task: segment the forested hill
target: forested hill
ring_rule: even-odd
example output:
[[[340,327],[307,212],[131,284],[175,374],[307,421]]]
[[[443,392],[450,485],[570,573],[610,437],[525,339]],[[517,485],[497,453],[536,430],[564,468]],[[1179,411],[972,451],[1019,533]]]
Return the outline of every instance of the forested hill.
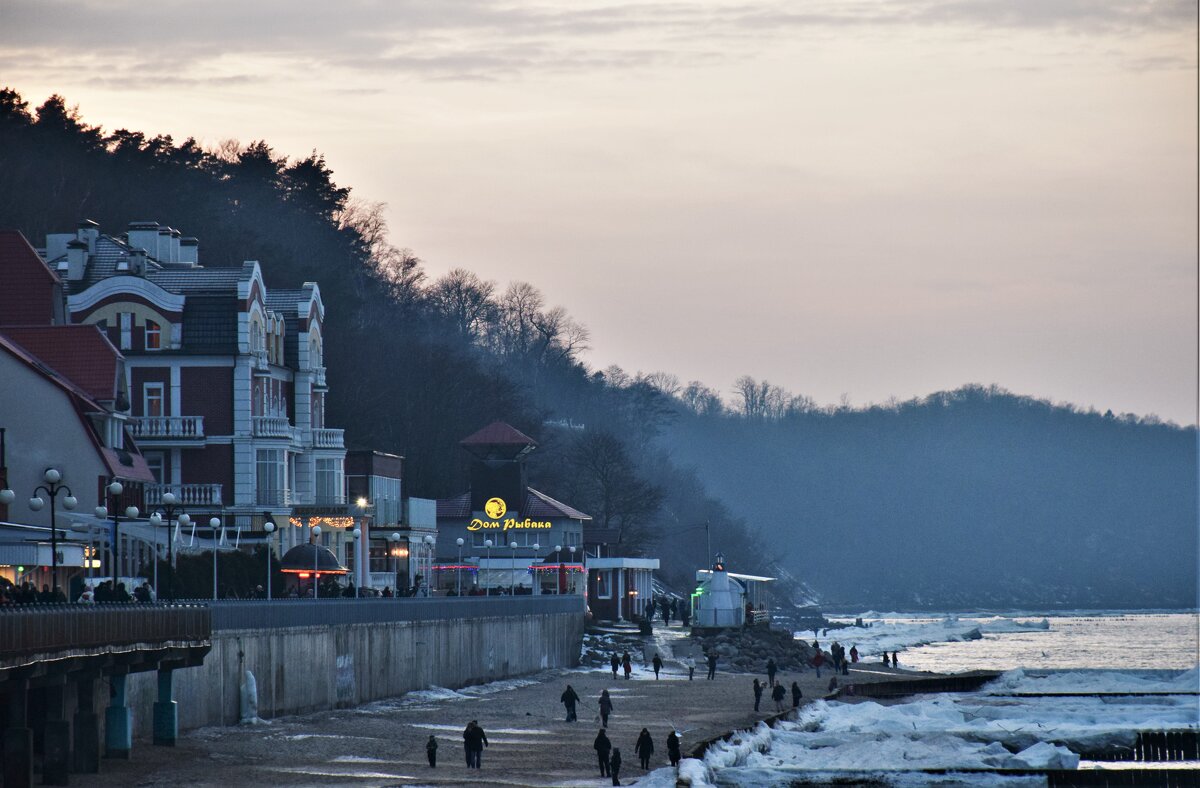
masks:
[[[705,530],[735,570],[780,576],[785,593],[879,606],[1173,606],[1194,604],[1196,575],[1196,432],[1134,418],[1082,413],[976,387],[883,408],[825,408],[749,378],[738,379],[732,401],[697,381],[682,386],[670,373],[628,374],[618,368],[591,370],[581,358],[589,339],[585,329],[528,283],[500,285],[459,269],[431,279],[414,253],[391,245],[380,205],[355,199],[317,153],[290,159],[262,141],[208,146],[121,129],[109,132],[91,125],[57,95],[33,110],[17,92],[0,88],[0,227],[21,230],[34,245],[89,218],[114,235],[135,220],[154,220],[199,238],[201,263],[215,268],[258,259],[271,288],[318,281],[327,309],[325,356],[330,384],[328,423],[346,428],[348,445],[405,454],[407,492],[436,498],[465,490],[468,476],[458,440],[496,418],[508,421],[541,442],[530,463],[535,486],[576,506],[619,535],[618,552],[660,556],[665,578],[684,592],[696,567],[707,564]]]
[[[668,435],[678,461],[695,466],[712,491],[761,528],[772,555],[821,591],[826,602],[893,607],[1192,607],[1197,603],[1197,431],[1130,417],[1079,411],[990,388],[972,386],[886,407],[794,410],[774,417],[758,414],[689,415],[678,420]]]

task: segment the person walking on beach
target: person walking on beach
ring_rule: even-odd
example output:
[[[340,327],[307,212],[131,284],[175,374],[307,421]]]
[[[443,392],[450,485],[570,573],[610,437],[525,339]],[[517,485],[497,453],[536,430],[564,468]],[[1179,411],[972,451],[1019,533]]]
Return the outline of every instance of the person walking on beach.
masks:
[[[775,685],[775,676],[777,672],[777,666],[773,658],[770,658],[767,663],[766,668],[769,686],[774,687]]]
[[[894,650],[892,653],[892,665],[895,669],[899,667],[898,657],[898,653]]]
[[[824,656],[822,651],[818,650],[812,659],[812,664],[816,672],[816,676],[819,680],[821,676],[821,667],[824,662]]]
[[[632,668],[631,658],[628,651],[625,651],[622,658],[622,663],[625,679],[629,681]]]
[[[672,766],[677,767],[681,759],[680,744],[680,740],[678,735],[673,729],[667,738],[668,756]]]
[[[787,693],[782,683],[774,685],[771,696],[775,703],[777,712],[783,712],[785,709],[783,701]]]
[[[472,720],[464,734],[468,751],[468,768],[481,769],[482,752],[485,746],[489,746],[485,731],[476,720]]]
[[[598,733],[594,741],[594,748],[597,754],[601,776],[610,776],[610,755],[612,747],[610,740],[607,737],[605,732],[602,728]]]
[[[694,679],[694,674],[696,665],[694,657],[689,656],[684,658],[683,663],[688,671],[688,680],[691,681]]]
[[[663,661],[658,653],[656,653],[652,661],[653,668],[655,675],[657,681],[659,679],[659,675],[663,665]]]
[[[754,705],[754,711],[759,713],[761,699],[764,691],[764,687],[756,677],[753,681]]]
[[[621,663],[620,659],[615,652],[613,652],[610,661],[612,676],[614,680],[617,678],[618,673]]]
[[[828,687],[828,692],[835,692],[838,688],[838,683],[837,676],[835,675],[831,677]]]
[[[662,607],[662,615],[664,623],[664,627],[669,627],[669,623],[671,615],[671,609],[668,603],[664,603]]]
[[[643,728],[639,736],[635,745],[635,752],[638,756],[643,770],[648,770],[650,758],[654,751],[654,747],[651,735],[649,733],[647,728]]]
[[[883,652],[882,661],[884,666],[890,666],[889,656],[887,652]]]
[[[602,724],[603,728],[607,728],[607,721],[613,709],[613,706],[609,692],[605,689],[603,690],[599,699],[598,704]]]
[[[710,680],[714,680],[717,666],[717,655],[715,650],[709,652],[707,656],[708,674],[707,678]]]
[[[436,768],[437,751],[438,745],[435,735],[430,735],[426,745],[427,758],[430,768]]]
[[[610,773],[613,786],[620,786],[619,775],[622,763],[622,759],[619,748],[613,748],[610,760]]]
[[[793,681],[791,688],[792,702],[793,708],[798,708],[802,697],[802,692],[797,682]]]
[[[857,663],[859,660],[859,653],[856,647],[856,645],[852,645],[849,653],[852,663]]]
[[[467,768],[472,768],[474,763],[473,751],[472,746],[473,742],[472,737],[472,731],[475,725],[474,721],[468,723],[462,734],[464,743],[464,754]]]
[[[571,685],[567,685],[565,690],[560,697],[560,701],[566,706],[566,722],[577,722],[576,705],[579,701],[579,697]]]

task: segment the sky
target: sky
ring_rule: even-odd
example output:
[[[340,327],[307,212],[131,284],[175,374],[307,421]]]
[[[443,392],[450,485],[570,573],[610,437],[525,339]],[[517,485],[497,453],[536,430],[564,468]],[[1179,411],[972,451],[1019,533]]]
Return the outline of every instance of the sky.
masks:
[[[420,255],[431,278],[461,266],[499,283],[529,281],[591,330],[587,363],[699,380],[729,395],[735,378],[746,373],[825,403],[847,398],[853,405],[917,396],[976,382],[1063,402],[1195,423],[1197,392],[1197,15],[1195,2],[1079,0],[711,0],[516,2],[417,0],[92,1],[0,0],[0,80],[34,104],[61,93],[93,124],[218,142],[263,139],[293,158],[323,152],[339,181],[362,199],[387,202],[392,242]]]

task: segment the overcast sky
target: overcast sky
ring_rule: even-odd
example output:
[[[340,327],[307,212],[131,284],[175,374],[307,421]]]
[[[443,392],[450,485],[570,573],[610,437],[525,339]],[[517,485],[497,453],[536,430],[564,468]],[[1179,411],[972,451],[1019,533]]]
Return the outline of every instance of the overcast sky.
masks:
[[[592,330],[591,365],[667,371],[729,391],[736,376],[749,373],[829,403],[846,393],[853,404],[919,395],[973,381],[1084,405],[1194,421],[1197,353],[1197,32],[1195,2],[1072,0],[829,0],[825,2],[516,2],[225,0],[174,2],[0,0],[0,79],[35,105],[60,92],[93,123],[203,140],[265,139],[283,154],[325,153],[337,179],[361,197],[388,202],[393,241],[421,255],[432,277],[460,265],[496,281],[530,280]]]

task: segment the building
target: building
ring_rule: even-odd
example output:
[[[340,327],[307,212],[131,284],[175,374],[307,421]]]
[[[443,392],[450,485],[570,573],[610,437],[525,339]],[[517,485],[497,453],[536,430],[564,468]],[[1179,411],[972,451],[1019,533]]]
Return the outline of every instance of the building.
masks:
[[[519,593],[582,593],[583,526],[593,518],[528,486],[525,459],[538,446],[534,440],[504,422],[494,422],[459,442],[461,447],[471,455],[470,490],[457,496],[436,501],[436,564],[434,568],[434,587],[446,591],[515,591]]]
[[[123,234],[107,235],[94,222],[84,221],[74,233],[48,234],[43,256],[60,281],[66,297],[65,319],[72,324],[98,326],[124,357],[129,427],[156,481],[146,488],[146,507],[154,507],[167,490],[175,493],[194,517],[219,516],[243,538],[261,538],[267,517],[279,525],[279,552],[308,541],[315,518],[338,518],[339,527],[322,528],[321,542],[344,556],[353,515],[344,498],[344,431],[326,426],[324,414],[327,389],[323,353],[324,306],[316,283],[305,283],[300,289],[268,290],[256,261],[225,269],[200,266],[198,241],[154,222],[132,222]],[[34,279],[28,288],[52,286]]]
[[[719,552],[711,570],[698,570],[696,574],[697,589],[691,594],[692,626],[701,629],[712,629],[764,624],[769,623],[767,599],[767,584],[773,582],[775,578],[732,573],[726,570],[723,557]]]

